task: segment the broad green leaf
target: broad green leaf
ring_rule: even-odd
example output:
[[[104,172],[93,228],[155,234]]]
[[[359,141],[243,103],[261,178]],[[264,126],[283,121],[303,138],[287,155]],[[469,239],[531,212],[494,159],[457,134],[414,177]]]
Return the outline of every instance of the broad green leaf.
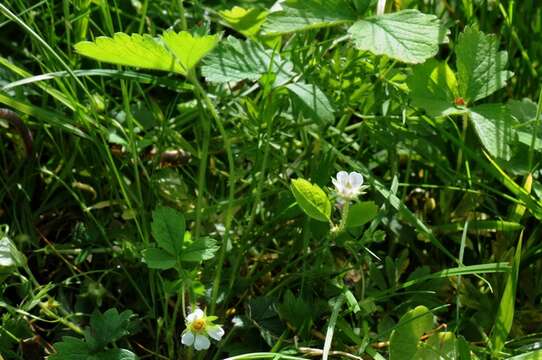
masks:
[[[378,208],[374,202],[370,201],[364,202],[359,202],[350,207],[346,223],[346,227],[348,228],[361,226],[373,220],[378,212]]]
[[[147,34],[142,35],[136,34],[128,35],[124,33],[117,33],[112,37],[99,37],[93,42],[85,41],[75,44],[75,50],[82,55],[103,62],[149,69],[174,72],[185,75],[195,66],[202,57],[212,50],[218,41],[218,35],[210,35],[199,37],[194,37],[188,32],[175,33],[174,31],[167,31],[162,36],[162,41]]]
[[[88,360],[137,360],[138,356],[129,350],[125,349],[109,349],[99,353],[93,356],[94,357]]]
[[[314,185],[304,179],[296,179],[292,181],[291,189],[296,199],[297,203],[308,216],[317,220],[325,222],[329,221],[331,213],[331,204],[326,194],[318,185]]]
[[[215,48],[218,42],[219,38],[217,35],[193,36],[189,33],[184,31],[177,33],[171,30],[164,33],[163,32],[162,39],[169,49],[174,55],[183,69],[185,74],[195,67],[199,61]]]
[[[152,235],[153,235],[159,247],[175,257],[179,256],[183,241],[185,230],[185,220],[183,215],[174,209],[167,207],[159,207],[154,210],[152,215],[153,219],[151,226]]]
[[[385,55],[391,58],[407,63],[421,63],[434,56],[438,52],[439,44],[447,41],[447,31],[435,15],[424,14],[416,10],[410,9],[360,20],[353,24],[348,31],[358,49],[369,51],[377,55]]]
[[[186,75],[186,70],[175,58],[173,54],[169,51],[155,38],[146,34],[144,35],[134,34],[130,36],[124,33],[116,33],[112,38],[108,37],[99,37],[93,42],[85,41],[75,44],[75,50],[82,55],[103,62],[148,69],[168,71]]]
[[[137,360],[138,358],[134,353],[126,349],[110,349],[96,355],[96,360]]]
[[[263,32],[266,34],[282,34],[319,28],[333,26],[356,20],[356,14],[354,10],[346,0],[288,0],[281,5],[282,10],[270,14],[263,26]]]
[[[90,356],[91,350],[86,342],[80,339],[74,337],[68,336],[64,336],[61,342],[54,343],[54,346],[56,353],[49,356],[48,359],[51,360],[88,360]]]
[[[510,114],[508,110],[504,105],[498,104],[484,104],[471,109],[470,114],[471,122],[482,144],[493,157],[508,160],[511,155],[510,145],[515,139],[516,133],[514,129],[515,121]]]
[[[305,117],[311,117],[326,122],[332,122],[334,119],[334,110],[325,94],[315,85],[301,82],[288,84],[286,87],[295,97],[310,116]]]
[[[231,27],[242,34],[248,37],[252,37],[256,35],[267,18],[268,13],[267,11],[254,8],[246,9],[235,5],[232,9],[228,10],[220,11],[219,14],[224,21]]]
[[[88,344],[95,350],[102,349],[108,344],[112,343],[129,334],[132,325],[130,320],[133,314],[131,310],[126,310],[121,313],[120,314],[116,308],[112,308],[103,313],[96,311],[91,315],[90,322],[90,328],[87,328],[85,332],[85,337]]]
[[[413,74],[407,79],[407,84],[410,90],[410,96],[414,105],[423,109],[429,114],[433,116],[445,116],[462,112],[463,110],[455,106],[455,101],[458,95],[458,87],[455,75],[446,62],[439,62],[433,59],[429,59],[425,63],[417,65],[413,68]]]
[[[421,342],[418,350],[413,359],[420,360],[459,360],[456,343],[456,336],[451,332],[439,332],[429,337],[426,342]]]
[[[504,51],[498,51],[499,44],[497,38],[493,35],[487,35],[472,27],[467,27],[463,33],[459,35],[458,43],[455,49],[459,83],[460,94],[467,103],[472,102],[486,97],[498,90],[506,85],[506,81],[512,76],[511,72],[505,70],[508,54]]]
[[[148,267],[153,269],[157,269],[164,270],[172,268],[177,264],[177,259],[175,255],[170,254],[164,250],[156,248],[148,248],[143,251],[143,258]]]
[[[504,347],[506,340],[511,329],[514,317],[517,285],[521,259],[522,243],[522,234],[521,234],[518,242],[512,264],[512,271],[508,273],[505,288],[503,292],[494,325],[491,339],[492,341],[492,350],[495,355],[499,354]]]
[[[421,336],[429,331],[433,328],[433,314],[424,306],[418,306],[404,315],[403,315],[395,329],[393,331],[390,338],[390,343],[389,360],[400,360],[413,359],[418,349],[418,345]]]
[[[180,257],[180,261],[193,262],[198,262],[206,260],[213,258],[216,252],[219,248],[217,244],[216,240],[208,237],[204,237],[196,240],[182,250]]]
[[[256,81],[264,74],[270,72],[276,74],[279,83],[284,83],[295,75],[292,71],[293,67],[291,62],[283,60],[279,55],[268,49],[264,49],[262,45],[252,40],[247,40],[243,41],[229,36],[225,41],[222,41],[216,49],[206,59],[202,68],[202,73],[208,81],[221,83],[235,81],[249,80]]]

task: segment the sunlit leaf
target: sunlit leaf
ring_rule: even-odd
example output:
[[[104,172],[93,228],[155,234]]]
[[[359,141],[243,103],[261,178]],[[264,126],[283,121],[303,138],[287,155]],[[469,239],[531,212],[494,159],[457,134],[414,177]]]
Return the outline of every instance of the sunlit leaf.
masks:
[[[424,14],[416,10],[410,9],[388,14],[370,17],[356,22],[348,31],[358,49],[369,51],[377,55],[384,55],[397,60],[408,63],[421,63],[438,53],[439,44],[447,41],[447,31],[435,15]]]
[[[108,37],[99,37],[93,42],[85,41],[75,44],[75,48],[78,53],[84,56],[103,62],[149,69],[168,71],[182,74],[186,74],[186,70],[175,58],[173,54],[169,51],[155,38],[146,34],[144,35],[134,34],[130,36],[124,33],[116,33],[112,38]]]
[[[326,122],[330,122],[334,120],[334,110],[327,97],[316,85],[300,82],[288,84],[286,87],[295,97],[309,116],[305,117],[311,117]]]
[[[235,5],[232,9],[220,11],[219,14],[224,21],[231,27],[242,34],[248,37],[252,37],[258,33],[268,14],[267,11],[254,8],[246,9]]]
[[[225,41],[221,42],[219,46],[212,52],[204,62],[205,63],[202,67],[202,73],[208,81],[221,83],[234,81],[249,80],[256,81],[264,74],[270,72],[276,74],[278,83],[283,83],[294,76],[292,63],[283,59],[276,53],[271,50],[265,48],[260,44],[251,40],[247,40],[243,41],[233,37],[228,37]]]
[[[267,34],[281,34],[339,25],[356,19],[356,14],[354,10],[348,2],[344,0],[288,0],[281,4],[282,11],[272,12],[263,26],[263,32]]]
[[[499,43],[495,35],[487,35],[472,27],[467,27],[463,33],[459,35],[458,43],[455,49],[458,74],[460,95],[464,98],[466,102],[472,102],[486,97],[496,91],[505,86],[507,81],[513,74],[509,71],[505,70],[508,56],[505,51],[498,51]]]
[[[296,199],[297,203],[308,216],[317,220],[325,222],[329,221],[331,213],[331,204],[327,196],[324,192],[318,185],[314,185],[304,179],[293,179],[291,189]]]
[[[482,144],[492,156],[503,159],[509,159],[511,155],[510,145],[515,139],[515,131],[514,126],[516,122],[511,116],[508,110],[504,105],[496,104],[484,104],[471,109],[470,116],[471,122]]]
[[[407,83],[410,90],[410,96],[414,105],[423,109],[429,114],[433,116],[444,116],[458,113],[465,111],[455,106],[455,101],[458,96],[458,87],[455,75],[446,63],[430,59],[424,63],[414,66],[412,75],[408,78]]]

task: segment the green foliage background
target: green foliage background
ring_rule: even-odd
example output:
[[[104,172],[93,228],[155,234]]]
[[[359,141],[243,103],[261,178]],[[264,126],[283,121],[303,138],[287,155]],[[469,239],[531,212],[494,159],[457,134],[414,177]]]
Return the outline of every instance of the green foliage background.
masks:
[[[542,330],[541,156],[542,4],[534,0],[504,0],[388,1],[385,18],[375,16],[376,0],[287,1],[285,11],[269,14],[270,1],[95,0],[57,1],[8,0],[0,4],[0,107],[15,111],[23,125],[0,111],[0,224],[0,269],[0,359],[141,359],[304,358],[310,356],[352,356],[363,359],[539,359]],[[226,338],[199,354],[180,344],[185,312],[196,305],[207,309],[226,330]],[[342,223],[330,179],[340,170],[357,171],[365,176],[366,192],[351,208],[340,232],[333,231],[332,224]]]

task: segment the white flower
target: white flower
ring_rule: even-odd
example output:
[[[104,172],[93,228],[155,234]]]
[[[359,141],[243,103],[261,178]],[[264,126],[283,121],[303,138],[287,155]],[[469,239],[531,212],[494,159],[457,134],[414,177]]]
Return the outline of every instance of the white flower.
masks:
[[[332,182],[334,185],[338,194],[342,199],[347,200],[351,200],[355,198],[360,194],[363,189],[363,176],[356,172],[352,172],[349,174],[345,171],[339,171],[336,176],[336,179],[332,177]]]
[[[197,308],[195,311],[186,316],[185,323],[186,321],[186,328],[183,332],[181,340],[184,345],[189,346],[193,345],[195,349],[199,351],[208,349],[210,346],[209,336],[215,340],[220,341],[225,332],[220,326],[212,323],[217,318],[214,316],[207,316],[201,309]]]

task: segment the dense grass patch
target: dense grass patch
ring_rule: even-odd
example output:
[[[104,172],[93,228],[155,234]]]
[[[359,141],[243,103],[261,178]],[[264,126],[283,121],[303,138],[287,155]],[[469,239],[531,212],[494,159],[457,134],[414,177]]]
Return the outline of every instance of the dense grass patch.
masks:
[[[535,1],[449,1],[289,0],[284,1],[116,0],[34,1],[6,0],[0,6],[0,359],[301,359],[314,357],[360,359],[542,359],[542,258],[541,111],[542,5]]]

